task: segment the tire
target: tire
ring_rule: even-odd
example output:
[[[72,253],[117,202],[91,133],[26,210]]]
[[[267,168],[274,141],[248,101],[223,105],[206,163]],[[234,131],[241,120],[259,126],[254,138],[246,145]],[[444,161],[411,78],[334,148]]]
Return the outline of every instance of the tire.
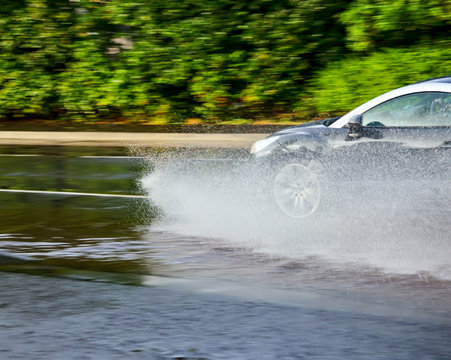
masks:
[[[288,216],[295,218],[304,218],[309,216],[316,211],[320,203],[320,185],[318,177],[311,167],[298,162],[288,162],[279,168],[275,174],[272,186],[274,200],[281,211]]]

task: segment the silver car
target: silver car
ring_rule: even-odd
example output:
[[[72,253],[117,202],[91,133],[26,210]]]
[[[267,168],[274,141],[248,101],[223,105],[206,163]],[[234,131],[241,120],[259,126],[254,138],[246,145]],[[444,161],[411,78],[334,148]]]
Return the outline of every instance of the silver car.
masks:
[[[300,218],[308,216],[317,210],[327,193],[325,188],[351,181],[355,183],[372,181],[423,181],[449,185],[451,158],[451,75],[415,83],[386,93],[367,102],[341,117],[322,120],[288,128],[272,134],[266,138],[257,142],[252,146],[251,153],[254,161],[268,169],[272,197],[282,212],[290,216]]]

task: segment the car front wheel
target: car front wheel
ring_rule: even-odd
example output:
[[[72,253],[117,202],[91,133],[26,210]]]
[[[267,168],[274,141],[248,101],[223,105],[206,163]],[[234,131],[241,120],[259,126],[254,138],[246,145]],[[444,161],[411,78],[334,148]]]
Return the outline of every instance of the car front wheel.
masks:
[[[282,212],[291,217],[298,218],[303,218],[308,216],[315,212],[319,205],[320,201],[320,188],[317,175],[307,166],[300,163],[288,163],[281,167],[275,175],[273,186],[273,194],[276,203]]]

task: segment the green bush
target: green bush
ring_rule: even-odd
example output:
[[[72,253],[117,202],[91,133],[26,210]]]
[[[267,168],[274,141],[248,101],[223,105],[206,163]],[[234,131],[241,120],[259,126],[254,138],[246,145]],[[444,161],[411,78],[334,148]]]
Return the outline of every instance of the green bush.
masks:
[[[366,56],[356,56],[334,63],[318,72],[307,91],[310,95],[310,104],[299,103],[297,107],[309,106],[317,112],[339,114],[350,110],[368,100],[389,90],[418,81],[437,76],[451,75],[451,43],[443,42],[430,46],[420,46],[404,49],[389,49]]]
[[[374,51],[381,48],[392,47],[405,47],[427,41],[429,43],[441,40],[448,40],[451,29],[451,1],[445,0],[355,0],[349,8],[340,15],[341,21],[346,25],[348,46],[354,51]]]

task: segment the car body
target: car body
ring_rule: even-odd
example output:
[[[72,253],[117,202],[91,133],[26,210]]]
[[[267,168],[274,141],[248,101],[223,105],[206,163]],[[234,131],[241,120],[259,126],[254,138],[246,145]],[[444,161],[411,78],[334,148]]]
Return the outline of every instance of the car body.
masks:
[[[440,181],[449,185],[450,173],[451,139],[451,75],[427,80],[399,88],[372,99],[341,117],[326,119],[284,129],[256,142],[252,147],[251,152],[254,162],[265,165],[269,170],[272,195],[279,208],[286,214],[293,217],[305,217],[315,212],[321,202],[321,178],[328,178],[328,188],[344,181],[384,181],[388,179],[416,181]]]

